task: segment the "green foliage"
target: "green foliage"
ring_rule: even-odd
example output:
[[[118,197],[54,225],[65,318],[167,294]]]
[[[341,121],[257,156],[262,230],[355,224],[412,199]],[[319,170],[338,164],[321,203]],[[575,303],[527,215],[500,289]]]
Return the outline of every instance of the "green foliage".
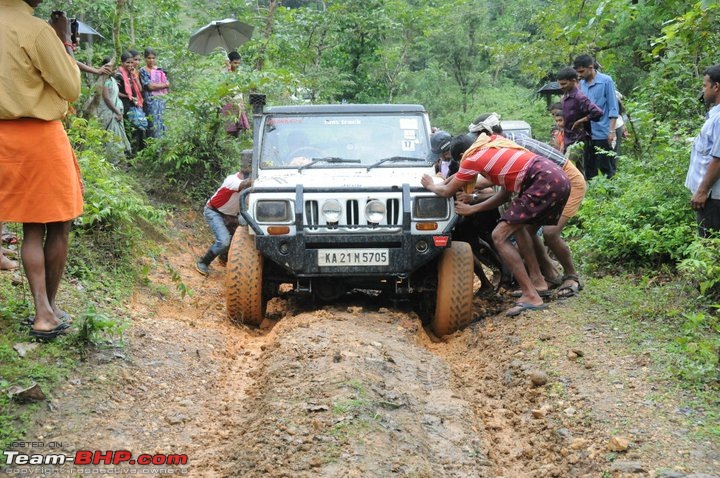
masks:
[[[149,204],[135,180],[108,161],[108,150],[105,146],[113,144],[114,139],[94,121],[73,118],[68,133],[76,153],[84,184],[84,214],[76,219],[73,234],[79,244],[74,244],[68,260],[68,272],[76,278],[85,279],[95,275],[99,265],[116,272],[118,267],[127,268],[131,257],[149,231],[161,224],[164,213]]]
[[[217,187],[222,177],[238,167],[241,150],[249,145],[249,138],[239,140],[226,134],[224,126],[227,119],[220,116],[220,110],[223,105],[231,101],[231,80],[235,79],[226,74],[225,82],[218,73],[198,78],[191,87],[186,90],[176,92],[169,100],[164,120],[169,129],[164,138],[157,140],[148,140],[148,146],[135,158],[134,163],[152,183],[152,188],[161,191],[178,190],[189,193],[193,199],[201,200]]]
[[[13,386],[27,387],[35,381],[48,395],[53,384],[62,379],[69,373],[78,356],[77,351],[67,339],[58,339],[28,352],[24,359],[12,348],[18,343],[25,343],[29,341],[28,326],[22,322],[32,315],[29,292],[26,296],[19,294],[18,287],[11,284],[9,274],[1,274],[0,279],[0,443],[4,444],[18,439],[24,434],[31,423],[38,405],[24,405],[10,399],[6,391]]]
[[[682,281],[671,281],[668,277],[658,276],[624,275],[592,280],[585,289],[578,310],[586,317],[597,317],[611,324],[613,328],[623,334],[625,344],[634,351],[649,353],[659,374],[671,380],[675,386],[702,393],[700,399],[715,403],[717,387],[720,383],[719,367],[720,349],[720,319],[717,313],[720,303],[708,308],[699,307],[693,290]],[[708,404],[709,410],[714,407]]]
[[[714,237],[710,238],[697,238],[690,244],[687,250],[687,257],[679,263],[679,270],[683,273],[683,277],[691,283],[697,285],[701,293],[712,298],[720,298],[720,260],[720,237]]]
[[[576,228],[568,231],[571,236],[582,236],[573,244],[576,255],[585,265],[595,269],[605,269],[619,265],[623,267],[647,266],[651,267],[667,261],[678,261],[686,256],[688,247],[696,233],[694,222],[688,203],[689,198],[687,190],[683,187],[689,148],[684,142],[674,140],[669,131],[664,131],[663,139],[655,142],[652,148],[652,159],[640,159],[629,156],[619,157],[619,173],[611,181],[600,175],[591,181],[578,217]]]
[[[129,324],[119,319],[111,317],[109,314],[98,310],[94,304],[90,304],[79,319],[78,332],[74,337],[77,342],[83,349],[89,345],[99,346],[107,344],[116,346],[122,343],[122,334]]]
[[[170,275],[172,281],[176,286],[176,288],[180,295],[181,299],[183,299],[187,296],[192,295],[192,289],[183,282],[182,276],[178,270],[173,267],[170,263],[166,263],[165,266]]]
[[[681,326],[679,335],[675,340],[672,348],[676,353],[673,368],[674,373],[682,379],[701,386],[707,384],[717,384],[720,380],[720,318],[715,314],[700,312],[683,313],[684,320]],[[720,304],[716,304],[715,309],[720,308]]]

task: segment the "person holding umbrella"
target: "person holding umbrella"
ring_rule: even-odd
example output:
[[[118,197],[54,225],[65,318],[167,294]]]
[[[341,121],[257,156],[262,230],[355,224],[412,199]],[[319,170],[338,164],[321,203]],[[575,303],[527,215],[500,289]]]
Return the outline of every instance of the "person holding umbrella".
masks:
[[[235,91],[232,99],[225,104],[221,110],[223,116],[229,117],[229,121],[225,125],[226,132],[231,136],[238,137],[242,132],[250,129],[249,121],[244,110],[244,100],[242,92]],[[228,54],[227,69],[229,73],[238,73],[241,62],[241,55],[236,51],[232,51]]]

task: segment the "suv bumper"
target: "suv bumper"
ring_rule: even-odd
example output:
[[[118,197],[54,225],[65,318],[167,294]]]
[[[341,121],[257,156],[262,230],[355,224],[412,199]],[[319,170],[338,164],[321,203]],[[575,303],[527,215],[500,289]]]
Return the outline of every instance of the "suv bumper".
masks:
[[[300,184],[293,188],[250,188],[242,191],[240,198],[240,213],[255,233],[255,244],[258,251],[293,277],[331,277],[335,276],[382,277],[405,277],[432,261],[446,248],[450,246],[452,229],[458,217],[453,214],[450,220],[445,222],[443,230],[430,234],[413,233],[410,211],[411,193],[415,191],[426,191],[422,189],[412,189],[406,184],[401,188],[402,214],[401,225],[393,227],[397,232],[380,234],[366,231],[348,233],[306,234],[301,210],[296,210],[295,221],[295,233],[287,235],[269,235],[264,233],[247,209],[247,196],[254,193],[279,192],[295,194],[295,204],[304,204],[305,193],[335,193],[366,191],[379,192],[378,188],[352,188],[304,189]],[[360,249],[376,249],[387,250],[388,258],[387,265],[346,265],[320,266],[318,259],[318,251],[331,249],[344,252]],[[389,190],[398,193],[397,187]]]
[[[300,277],[365,276],[406,276],[436,258],[450,243],[449,234],[414,236],[406,232],[390,237],[383,235],[340,235],[306,236],[302,234],[291,236],[256,236],[256,246],[263,256],[272,261],[292,275]],[[371,249],[388,250],[388,265],[347,265],[319,266],[318,252],[322,249],[343,252],[350,252],[355,249]]]

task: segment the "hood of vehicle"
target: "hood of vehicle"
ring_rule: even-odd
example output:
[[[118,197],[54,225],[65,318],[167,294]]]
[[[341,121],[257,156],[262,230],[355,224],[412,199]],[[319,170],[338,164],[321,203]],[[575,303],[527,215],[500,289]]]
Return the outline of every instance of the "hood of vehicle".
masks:
[[[365,168],[305,169],[300,172],[296,170],[273,170],[271,174],[260,174],[253,182],[253,187],[288,187],[300,184],[307,188],[314,188],[318,187],[325,188],[365,188],[375,186],[383,188],[408,184],[412,187],[420,187],[420,180],[424,174],[435,174],[432,166],[417,167],[389,168],[378,167],[369,171]]]

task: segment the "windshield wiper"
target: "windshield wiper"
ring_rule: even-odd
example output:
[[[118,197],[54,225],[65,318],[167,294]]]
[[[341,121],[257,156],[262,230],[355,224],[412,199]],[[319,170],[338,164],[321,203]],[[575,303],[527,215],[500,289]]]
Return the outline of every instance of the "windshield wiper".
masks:
[[[310,162],[299,167],[298,171],[308,168],[319,162],[338,163],[361,163],[361,159],[348,159],[337,157],[326,157],[322,158],[312,158]]]
[[[371,169],[381,165],[387,162],[404,161],[421,161],[426,162],[426,160],[422,158],[402,156],[393,156],[386,158],[382,159],[371,165],[367,166],[367,171],[370,171]]]

